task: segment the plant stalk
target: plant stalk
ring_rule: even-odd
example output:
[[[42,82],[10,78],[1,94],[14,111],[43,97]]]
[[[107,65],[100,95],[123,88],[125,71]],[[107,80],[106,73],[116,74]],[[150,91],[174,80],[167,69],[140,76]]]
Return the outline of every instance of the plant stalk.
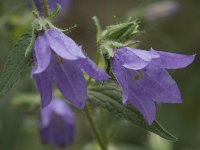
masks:
[[[106,131],[102,131],[102,134],[101,133],[97,126],[96,126],[95,122],[92,117],[92,115],[90,111],[90,107],[88,103],[87,102],[85,109],[84,109],[89,123],[95,136],[98,143],[102,150],[108,150],[107,147],[107,143],[105,138],[104,140],[105,136],[105,133],[103,133],[104,132]],[[98,67],[100,60],[100,55],[101,57],[100,53],[101,49],[100,50],[101,42],[101,32],[102,32],[100,24],[97,18],[98,17],[93,17],[94,22],[97,27],[97,50],[95,62]],[[90,77],[87,82],[87,84],[90,84],[92,78]],[[101,117],[103,117],[102,115]]]
[[[42,0],[43,4],[43,6],[46,19],[47,18],[49,17],[49,12],[47,0]]]
[[[107,150],[107,148],[103,141],[102,137],[100,133],[100,132],[95,124],[94,120],[93,119],[90,111],[89,104],[86,104],[86,106],[84,110],[85,110],[85,113],[87,117],[89,123],[92,129],[97,141],[98,142],[100,147],[101,147],[102,150]]]

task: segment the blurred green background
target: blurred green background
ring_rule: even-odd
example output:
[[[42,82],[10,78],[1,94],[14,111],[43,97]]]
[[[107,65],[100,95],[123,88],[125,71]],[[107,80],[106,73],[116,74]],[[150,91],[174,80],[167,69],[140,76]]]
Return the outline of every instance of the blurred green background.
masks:
[[[96,28],[92,20],[92,16],[97,16],[104,28],[108,25],[115,24],[125,21],[130,17],[134,18],[139,17],[142,22],[141,27],[144,32],[139,38],[141,42],[140,49],[149,49],[152,47],[157,50],[164,50],[177,53],[190,54],[198,54],[195,62],[187,68],[175,71],[170,71],[172,75],[177,82],[181,90],[184,103],[181,105],[171,105],[167,104],[159,105],[157,113],[157,118],[161,123],[166,128],[179,138],[178,142],[172,143],[162,139],[135,126],[108,114],[106,126],[107,130],[114,130],[114,134],[111,139],[111,150],[200,150],[200,62],[199,56],[200,44],[200,0],[184,0],[170,1],[173,5],[166,3],[166,0],[76,0],[72,0],[72,4],[70,9],[56,20],[56,24],[60,27],[70,27],[77,23],[78,27],[69,35],[82,46],[91,58],[95,57],[96,48],[95,44]],[[35,95],[36,91],[29,74],[29,69],[26,73],[8,95],[0,100],[0,150],[50,150],[55,148],[48,146],[43,146],[40,142],[38,131],[38,111],[36,106],[39,100],[38,95]],[[25,32],[30,31],[31,23],[33,19],[30,8],[26,0],[0,0],[0,70],[2,70],[5,61],[11,50],[13,45],[18,37]],[[72,146],[65,149],[78,150],[97,150],[95,143],[89,128],[83,112],[75,110],[77,121],[77,132],[75,141]],[[25,102],[22,106],[21,101]],[[97,111],[94,115],[98,115]]]

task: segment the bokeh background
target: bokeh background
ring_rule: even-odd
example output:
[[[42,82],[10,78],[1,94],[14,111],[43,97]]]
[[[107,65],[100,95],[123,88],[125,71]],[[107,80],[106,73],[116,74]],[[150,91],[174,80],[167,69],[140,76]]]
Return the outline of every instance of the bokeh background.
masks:
[[[130,17],[135,18],[140,18],[141,22],[141,29],[145,32],[137,39],[141,41],[139,48],[144,49],[149,49],[152,47],[157,50],[161,50],[187,54],[198,54],[195,62],[187,68],[175,71],[170,71],[172,75],[177,82],[181,90],[184,103],[181,105],[159,105],[157,115],[158,121],[173,134],[179,138],[179,141],[174,143],[164,140],[137,127],[133,124],[130,124],[111,115],[107,114],[106,128],[110,133],[111,129],[115,132],[111,138],[111,149],[115,150],[200,150],[200,58],[199,54],[200,46],[200,0],[178,0],[176,1],[158,0],[73,0],[71,6],[67,12],[63,12],[61,16],[55,21],[58,27],[65,28],[77,24],[78,27],[70,33],[70,36],[82,46],[91,58],[95,57],[96,48],[95,44],[96,28],[92,20],[92,16],[97,16],[104,29],[107,25],[116,24],[125,21]],[[30,78],[28,69],[18,83],[6,97],[0,99],[0,150],[51,150],[56,149],[50,146],[43,146],[40,141],[38,131],[38,109],[39,97],[36,92],[34,85]],[[0,70],[2,70],[6,59],[10,52],[17,38],[23,33],[31,30],[31,23],[34,18],[31,12],[31,8],[26,0],[0,0]],[[71,150],[94,150],[98,149],[88,126],[84,113],[74,109],[76,113],[77,125],[77,132],[75,141],[72,146],[65,148]],[[94,115],[99,115],[97,111]]]

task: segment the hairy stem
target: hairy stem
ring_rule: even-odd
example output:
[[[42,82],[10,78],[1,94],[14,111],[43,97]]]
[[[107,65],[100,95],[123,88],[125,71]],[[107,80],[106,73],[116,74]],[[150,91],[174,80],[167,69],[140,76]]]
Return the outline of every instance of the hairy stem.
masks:
[[[91,115],[89,104],[87,103],[85,108],[85,112],[89,123],[92,129],[98,143],[102,150],[107,150],[107,144],[106,140],[107,141],[105,137],[106,137],[105,134],[104,126],[102,124],[103,129],[102,130],[104,131],[100,132],[100,131],[96,125],[95,122],[92,117],[92,113]],[[97,28],[97,49],[96,58],[95,62],[98,67],[100,60],[101,53],[100,55],[101,48],[100,45],[101,47],[101,36],[102,30],[98,19],[96,18],[98,17],[93,17],[93,19]],[[92,78],[90,77],[87,82],[87,84],[90,84]],[[103,114],[101,117],[101,121],[105,119],[103,119],[102,120]],[[103,121],[102,123],[104,123]]]
[[[102,150],[107,150],[107,148],[103,141],[102,137],[101,136],[100,132],[95,124],[95,123],[92,117],[89,106],[87,103],[86,106],[84,110],[85,110],[85,113],[87,117],[89,123],[92,129],[97,141],[98,142],[100,147],[101,147]]]
[[[101,127],[102,136],[104,141],[105,146],[107,147],[108,146],[108,142],[106,133],[105,124],[105,116],[104,111],[101,107],[100,111],[100,115]]]
[[[97,39],[97,47],[96,58],[95,62],[97,66],[99,65],[101,53],[101,39],[102,29],[99,21],[97,17],[95,16],[91,19],[93,19],[97,28],[96,41]]]

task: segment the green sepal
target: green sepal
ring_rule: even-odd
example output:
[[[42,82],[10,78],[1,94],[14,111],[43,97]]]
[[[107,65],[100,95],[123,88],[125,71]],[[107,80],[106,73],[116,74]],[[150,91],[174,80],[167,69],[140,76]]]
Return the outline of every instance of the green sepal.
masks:
[[[139,21],[137,20],[133,21],[130,21],[123,23],[115,25],[108,26],[104,31],[103,30],[102,36],[104,40],[111,40],[124,43],[128,41],[129,40],[131,40],[129,39],[135,36],[135,35],[140,33],[139,26]]]
[[[57,17],[59,14],[62,8],[63,7],[59,4],[57,4],[57,8],[53,11],[51,12],[48,18],[51,20]]]
[[[32,12],[35,17],[39,17],[39,13],[36,7],[34,0],[32,0]]]
[[[77,29],[77,24],[74,24],[74,25],[66,29],[62,29],[56,28],[59,30],[67,34],[68,34],[74,30],[76,27]]]

